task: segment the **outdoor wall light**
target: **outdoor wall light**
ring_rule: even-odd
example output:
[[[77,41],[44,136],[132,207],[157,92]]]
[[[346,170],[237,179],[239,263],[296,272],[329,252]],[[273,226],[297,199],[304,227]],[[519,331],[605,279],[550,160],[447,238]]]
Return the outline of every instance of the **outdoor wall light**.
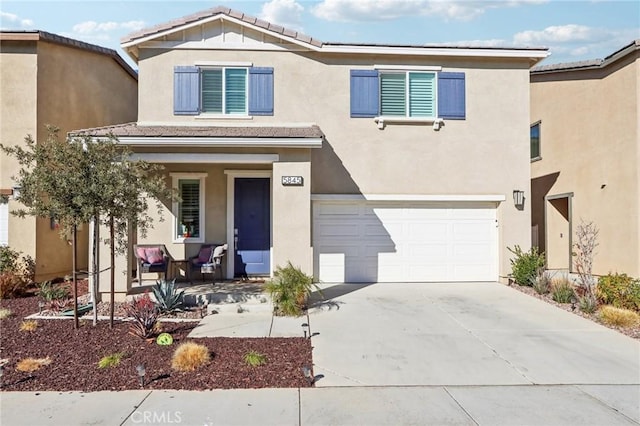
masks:
[[[144,387],[145,382],[145,378],[146,370],[144,364],[140,364],[136,366],[136,371],[140,381],[141,387],[145,388]]]
[[[20,197],[21,191],[21,187],[20,185],[16,185],[12,187],[12,195],[14,199],[18,199]]]
[[[309,384],[313,384],[314,382],[314,378],[311,369],[307,366],[303,366],[301,369],[302,372],[305,378],[308,380]]]
[[[518,209],[522,210],[524,206],[524,191],[520,190],[513,190],[513,194],[514,204]]]

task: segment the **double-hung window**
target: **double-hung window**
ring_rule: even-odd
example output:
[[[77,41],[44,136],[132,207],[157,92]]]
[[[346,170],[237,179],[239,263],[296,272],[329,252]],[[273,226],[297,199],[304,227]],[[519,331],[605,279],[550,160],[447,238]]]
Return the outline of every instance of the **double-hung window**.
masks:
[[[436,118],[436,74],[433,72],[384,72],[380,74],[380,110],[382,116],[419,117]]]
[[[174,66],[174,115],[196,115],[231,117],[245,117],[257,115],[274,115],[274,69],[269,67],[237,66],[219,66]]]
[[[173,232],[173,240],[176,242],[204,242],[204,180],[207,174],[199,173],[172,173],[173,187],[177,192],[181,201],[174,202],[172,211],[174,219]]]
[[[247,68],[219,68],[217,69],[202,69],[201,82],[201,111],[205,113],[247,115]]]

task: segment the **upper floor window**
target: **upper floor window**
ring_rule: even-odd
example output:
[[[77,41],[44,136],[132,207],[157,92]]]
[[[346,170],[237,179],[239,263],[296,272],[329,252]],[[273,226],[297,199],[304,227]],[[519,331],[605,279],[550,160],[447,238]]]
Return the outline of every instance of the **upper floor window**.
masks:
[[[540,121],[530,126],[530,156],[531,160],[536,160],[541,159],[540,133],[540,126],[541,122]]]
[[[385,72],[380,74],[380,110],[382,116],[428,117],[436,117],[436,74],[432,72]]]
[[[261,67],[219,67],[177,66],[174,69],[174,115],[198,115],[204,113],[214,115],[233,116],[274,115],[274,101],[273,68]]]
[[[220,69],[203,69],[201,79],[201,111],[206,113],[247,115],[247,68],[222,68]]]
[[[398,120],[404,117],[408,119],[445,119],[464,120],[466,116],[465,72],[443,72],[412,70],[403,71],[393,70],[377,70],[353,69],[350,75],[350,89],[351,117],[393,117]]]

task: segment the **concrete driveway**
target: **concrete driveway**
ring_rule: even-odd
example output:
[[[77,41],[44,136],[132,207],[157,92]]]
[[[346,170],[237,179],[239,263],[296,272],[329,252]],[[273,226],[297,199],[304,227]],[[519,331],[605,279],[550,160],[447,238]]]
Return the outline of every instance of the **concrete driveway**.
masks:
[[[640,344],[635,340],[498,283],[380,284],[369,285],[325,285],[323,292],[327,301],[309,315],[313,336],[315,374],[323,376],[317,381],[317,387],[340,386],[440,385],[525,385],[588,384],[593,385],[640,384]]]

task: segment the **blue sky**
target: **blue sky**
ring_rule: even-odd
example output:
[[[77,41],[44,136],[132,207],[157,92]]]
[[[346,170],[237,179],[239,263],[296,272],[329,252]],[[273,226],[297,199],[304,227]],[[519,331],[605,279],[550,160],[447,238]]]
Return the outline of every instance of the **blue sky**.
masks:
[[[109,0],[55,1],[4,0],[0,1],[1,29],[38,29],[116,49],[125,56],[119,48],[119,38],[133,31],[151,26],[219,5],[227,6],[280,25],[301,31],[322,41],[400,44],[441,44],[510,47],[549,47],[552,55],[542,63],[546,64],[603,58],[636,39],[640,39],[640,1],[603,1],[515,0],[496,1],[448,0],[429,1],[421,0],[328,0],[316,1],[294,0],[246,1],[202,1],[156,0],[122,1]]]

